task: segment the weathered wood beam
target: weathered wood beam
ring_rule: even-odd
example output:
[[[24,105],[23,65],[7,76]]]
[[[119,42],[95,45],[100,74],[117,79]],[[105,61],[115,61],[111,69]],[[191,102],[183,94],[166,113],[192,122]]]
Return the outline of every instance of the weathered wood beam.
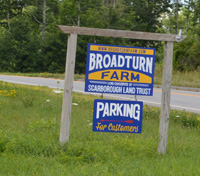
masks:
[[[109,37],[120,38],[124,38],[135,39],[146,40],[163,41],[176,42],[180,42],[186,38],[186,35],[180,36],[180,38],[177,38],[177,35],[166,34],[158,33],[140,32],[134,31],[118,30],[110,29],[106,29],[92,28],[80,27],[68,26],[58,25],[58,26],[61,30],[63,33],[74,34],[82,35],[99,36]]]
[[[68,38],[67,50],[66,63],[65,74],[64,87],[64,91],[62,109],[61,125],[60,132],[60,138],[59,140],[62,147],[66,142],[69,142],[70,121],[71,115],[72,97],[73,86],[74,76],[75,61],[76,53],[77,39],[77,35],[75,34],[70,34]]]
[[[158,153],[161,154],[165,154],[166,152],[168,135],[169,117],[170,107],[171,89],[172,72],[173,54],[173,42],[165,42],[164,55],[163,75],[162,93],[161,108],[160,124],[159,129],[159,136]]]

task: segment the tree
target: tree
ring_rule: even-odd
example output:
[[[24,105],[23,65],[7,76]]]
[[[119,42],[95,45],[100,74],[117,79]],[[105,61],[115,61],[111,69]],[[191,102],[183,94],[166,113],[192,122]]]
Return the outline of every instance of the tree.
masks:
[[[36,62],[37,60],[40,56],[40,43],[38,39],[37,34],[33,32],[31,30],[33,26],[29,22],[29,18],[25,16],[21,15],[20,16],[13,18],[11,22],[11,28],[9,32],[4,32],[4,34],[1,38],[0,57],[1,65],[0,69],[3,71],[7,71],[8,70],[14,72],[32,72],[36,70],[38,66]]]
[[[9,31],[10,29],[10,19],[22,13],[22,10],[24,6],[24,1],[22,0],[1,0],[0,3],[0,24],[5,27],[8,27]]]
[[[169,12],[169,7],[171,7],[170,2],[171,1],[161,0],[147,0],[149,1],[143,0],[133,0],[135,1],[125,0],[129,2],[130,6],[132,6],[132,10],[135,11],[135,21],[136,23],[134,31],[135,30],[140,31],[153,32],[157,32],[158,29],[161,24],[160,20],[159,19],[163,13],[168,12]]]
[[[196,36],[198,35],[193,35],[193,34],[189,32],[186,39],[182,42],[180,43],[176,43],[174,49],[174,69],[182,71],[192,71],[198,69],[200,66],[200,42],[199,37]]]
[[[0,23],[7,27],[0,27],[0,70],[18,71],[25,72],[64,72],[65,67],[66,49],[67,41],[66,43],[67,36],[61,33],[56,26],[59,24],[63,25],[87,27],[116,29],[137,31],[154,32],[168,32],[176,34],[180,27],[189,36],[185,43],[175,44],[174,64],[176,69],[185,70],[196,69],[199,64],[198,60],[200,48],[198,43],[200,43],[200,0],[185,0],[181,8],[180,1],[174,0],[173,1],[167,0],[31,0],[0,0]],[[131,46],[151,47],[160,48],[162,42],[145,41],[92,36],[79,36],[77,44],[76,65],[74,70],[78,73],[85,73],[87,43],[94,43]],[[166,17],[164,20],[164,13]]]
[[[42,29],[41,28],[42,34],[42,40],[45,41],[45,37],[46,27],[49,22],[53,23],[52,22],[51,18],[48,18],[49,16],[52,17],[52,15],[48,15],[52,13],[55,15],[53,16],[57,16],[59,11],[58,9],[59,7],[59,1],[57,0],[53,0],[49,1],[45,0],[36,0],[30,1],[26,0],[26,5],[30,7],[30,12],[32,16],[35,21],[36,22],[40,25]],[[34,8],[31,8],[32,7]]]
[[[196,0],[194,3],[194,13],[193,24],[194,26],[198,26],[199,29],[200,27],[200,12],[199,14],[200,10],[200,0]],[[200,31],[199,30],[196,32],[200,34]]]
[[[185,0],[183,6],[184,4],[184,8],[185,6],[183,13],[184,11],[184,16],[186,16],[186,34],[187,34],[189,29],[190,17],[193,12],[194,8],[194,0]]]
[[[190,71],[196,69],[200,66],[200,59],[199,55],[200,51],[200,44],[199,46],[200,38],[200,34],[198,31],[200,30],[200,26],[198,24],[198,18],[195,14],[197,9],[198,9],[198,1],[196,0],[185,0],[183,4],[182,3],[182,7],[178,13],[178,21],[176,21],[175,15],[173,16],[174,12],[170,13],[170,14],[169,18],[165,19],[165,27],[171,31],[172,32],[176,33],[178,28],[182,28],[183,32],[187,34],[187,38],[182,42],[180,43],[176,43],[174,46],[174,69],[176,69],[182,71]],[[178,27],[177,29],[177,25],[178,23]]]

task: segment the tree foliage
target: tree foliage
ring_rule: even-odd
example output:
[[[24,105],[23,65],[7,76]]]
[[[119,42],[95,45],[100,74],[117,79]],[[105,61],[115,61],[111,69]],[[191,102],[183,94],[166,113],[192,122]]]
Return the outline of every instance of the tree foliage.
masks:
[[[176,43],[174,49],[174,68],[178,70],[185,71],[190,71],[196,69],[200,69],[200,16],[199,14],[200,10],[200,0],[184,0],[182,4],[182,8],[178,10],[178,18],[177,20],[175,16],[173,16],[175,9],[172,9],[172,10],[168,16],[163,21],[166,32],[168,32],[176,34],[177,30],[182,29],[184,34],[187,34],[187,38],[183,41],[180,43]],[[178,28],[177,27],[176,23],[177,25],[178,23]]]
[[[34,0],[30,1],[26,0],[0,0],[0,71],[21,72],[64,72],[65,68],[67,41],[67,36],[59,31],[56,25],[63,25],[87,27],[125,30],[163,33],[169,33],[176,34],[180,28],[183,32],[188,35],[187,39],[180,43],[175,44],[174,55],[174,69],[185,70],[199,69],[200,65],[200,47],[199,43],[200,37],[200,0],[187,0],[183,1],[171,0],[90,0]],[[156,61],[162,61],[163,51],[162,42],[142,41],[130,39],[121,39],[104,37],[86,36],[79,36],[78,40],[75,71],[78,73],[85,73],[87,43],[94,43],[131,46],[153,47],[157,48],[157,52]]]

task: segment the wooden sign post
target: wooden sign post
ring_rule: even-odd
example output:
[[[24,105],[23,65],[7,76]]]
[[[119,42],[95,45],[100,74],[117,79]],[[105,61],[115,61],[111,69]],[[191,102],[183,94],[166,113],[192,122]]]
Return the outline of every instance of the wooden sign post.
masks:
[[[163,77],[162,91],[161,110],[160,121],[159,134],[159,138],[158,151],[160,154],[164,154],[166,153],[167,141],[168,135],[169,117],[170,106],[171,90],[172,69],[173,53],[173,42],[165,42],[164,54],[164,58]]]
[[[63,100],[62,109],[61,123],[60,136],[60,144],[63,145],[67,142],[65,141],[69,141],[70,119],[71,117],[72,95],[73,87],[74,76],[75,60],[76,54],[77,38],[77,34],[70,34],[68,38],[67,52],[66,63],[65,73],[64,90]]]
[[[77,35],[85,35],[100,36],[109,37],[124,38],[146,40],[165,41],[164,55],[163,78],[162,95],[161,110],[161,114],[159,132],[159,137],[158,152],[161,154],[165,154],[166,152],[168,132],[169,118],[170,103],[171,87],[172,71],[173,51],[173,42],[180,42],[186,38],[186,36],[181,36],[181,31],[179,35],[175,35],[155,33],[141,32],[132,31],[116,30],[107,29],[89,28],[80,27],[64,26],[58,25],[62,32],[70,34],[68,40],[67,53],[66,66],[65,81],[63,102],[62,111],[61,125],[60,134],[60,144],[63,145],[69,141],[70,120],[71,112],[72,98],[72,94],[74,75],[75,58],[76,52]]]

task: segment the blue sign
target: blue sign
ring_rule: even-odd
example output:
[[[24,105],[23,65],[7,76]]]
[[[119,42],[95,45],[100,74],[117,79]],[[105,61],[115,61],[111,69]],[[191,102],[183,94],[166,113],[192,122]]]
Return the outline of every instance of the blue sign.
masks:
[[[110,100],[96,99],[94,102],[93,126],[93,131],[102,132],[108,132],[129,133],[141,133],[142,131],[142,126],[143,106],[143,102],[137,101],[128,101]]]
[[[88,44],[87,55],[86,77],[85,82],[85,91],[88,92],[101,93],[128,94],[137,95],[152,96],[153,94],[154,73],[155,55],[155,49],[149,48],[128,47],[122,46],[115,46],[96,44]]]

